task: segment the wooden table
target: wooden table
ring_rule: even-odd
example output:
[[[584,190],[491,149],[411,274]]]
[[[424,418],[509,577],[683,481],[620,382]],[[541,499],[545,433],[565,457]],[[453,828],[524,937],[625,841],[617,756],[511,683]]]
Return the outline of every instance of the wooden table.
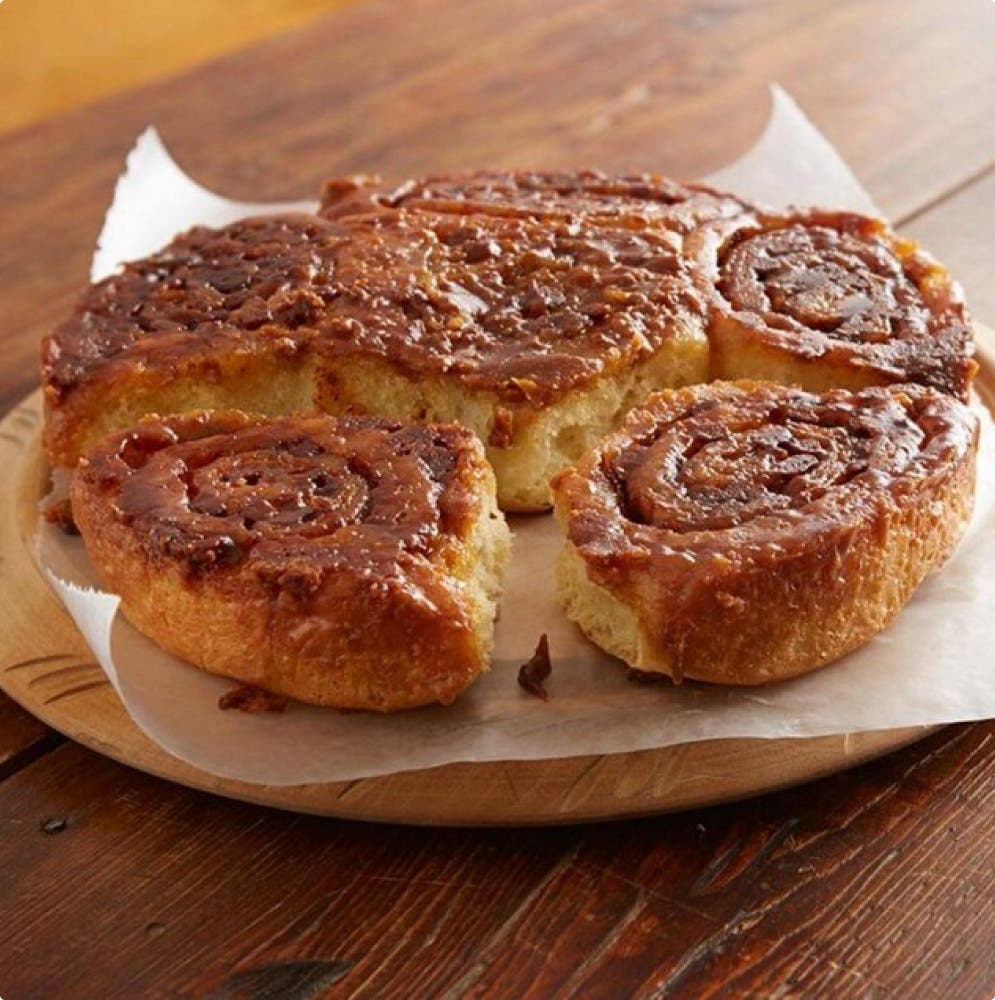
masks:
[[[65,741],[4,700],[0,705],[0,994],[7,1000],[35,997],[587,996],[992,997],[995,980],[995,724],[959,725],[884,760],[806,787],[747,803],[671,817],[585,828],[483,832],[388,828],[299,817],[208,797],[129,770]],[[184,166],[218,190],[251,198],[311,196],[325,174],[366,169],[391,174],[485,164],[638,166],[692,176],[717,167],[751,143],[767,115],[766,81],[784,83],[847,157],[888,214],[945,259],[963,279],[978,317],[995,318],[995,7],[979,1],[661,3],[650,0],[418,0],[364,4],[161,84],[132,92],[0,140],[2,403],[8,406],[36,385],[37,339],[67,309],[81,283],[122,156],[143,126],[154,121]]]

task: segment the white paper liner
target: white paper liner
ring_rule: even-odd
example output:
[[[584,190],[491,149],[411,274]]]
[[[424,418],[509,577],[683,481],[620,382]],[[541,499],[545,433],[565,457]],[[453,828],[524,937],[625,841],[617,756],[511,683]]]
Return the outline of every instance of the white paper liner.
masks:
[[[707,183],[720,189],[732,191],[747,199],[777,207],[793,204],[817,205],[877,216],[882,214],[844,160],[783,88],[774,83],[771,87],[772,109],[766,127],[755,145],[738,160],[704,178]]]
[[[985,412],[977,511],[966,539],[942,573],[929,578],[894,624],[860,651],[811,676],[759,689],[724,689],[692,684],[633,685],[621,665],[587,642],[561,612],[554,593],[553,568],[561,538],[550,516],[511,518],[516,548],[498,623],[493,668],[453,705],[384,716],[290,705],[285,713],[249,715],[217,709],[218,699],[233,683],[204,673],[162,652],[117,614],[118,597],[98,591],[81,542],[42,522],[38,552],[51,580],[135,722],[165,750],[205,771],[250,782],[278,785],[347,780],[455,762],[553,758],[640,750],[705,739],[803,737],[995,717],[989,608],[995,606],[995,519],[992,514],[995,480],[992,424]],[[252,205],[220,198],[191,181],[173,162],[152,128],[140,136],[118,185],[93,262],[94,279],[112,272],[122,261],[154,251],[177,232],[195,224],[218,225],[268,209],[311,208],[314,204]],[[771,120],[752,151],[707,180],[775,205],[810,203],[873,213],[874,205],[845,163],[783,90],[774,86]],[[548,634],[553,664],[548,703],[529,695],[517,685],[517,672],[543,632]]]

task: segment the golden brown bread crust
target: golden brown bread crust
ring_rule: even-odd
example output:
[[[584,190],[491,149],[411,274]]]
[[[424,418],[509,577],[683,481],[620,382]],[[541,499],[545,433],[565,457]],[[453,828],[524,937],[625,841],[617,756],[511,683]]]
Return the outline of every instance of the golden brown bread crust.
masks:
[[[150,418],[133,430],[110,437],[76,469],[72,487],[73,513],[92,562],[109,588],[120,594],[127,618],[163,648],[203,668],[284,695],[321,705],[386,711],[453,700],[487,666],[498,587],[508,550],[508,530],[495,506],[493,477],[479,443],[469,431],[451,426],[402,427],[369,418],[306,417],[268,421],[235,412],[199,413],[163,419]]]
[[[197,226],[158,253],[126,266],[121,272],[88,288],[73,313],[42,344],[42,375],[45,403],[45,445],[53,464],[71,467],[105,435],[132,426],[147,413],[181,412],[204,407],[245,409],[264,414],[314,410],[312,365],[308,350],[317,317],[336,293],[330,256],[335,237],[334,226],[310,215],[252,219],[218,231]]]
[[[910,241],[896,236],[883,221],[850,213],[804,210],[785,213],[755,212],[701,227],[689,237],[686,247],[714,287],[709,333],[712,379],[754,378],[799,385],[813,391],[912,382],[936,388],[966,401],[976,365],[972,359],[973,337],[960,290],[947,271]]]
[[[624,428],[553,480],[556,509],[568,539],[559,573],[561,592],[568,613],[592,639],[639,670],[739,686],[780,680],[811,671],[859,647],[893,618],[928,572],[940,564],[958,542],[972,509],[978,427],[967,407],[941,393],[916,386],[833,391],[819,395],[771,384],[719,383],[657,394],[630,415]]]

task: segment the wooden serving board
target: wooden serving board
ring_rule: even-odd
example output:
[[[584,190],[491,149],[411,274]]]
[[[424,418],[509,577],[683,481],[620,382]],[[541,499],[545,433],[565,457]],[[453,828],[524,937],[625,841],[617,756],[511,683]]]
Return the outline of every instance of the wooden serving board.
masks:
[[[306,813],[380,821],[444,825],[533,825],[631,817],[713,804],[784,788],[849,768],[925,737],[933,728],[911,728],[805,739],[704,741],[648,751],[551,760],[457,764],[354,781],[283,787],[254,785],[211,775],[178,760],[148,739],[131,720],[70,618],[43,578],[32,554],[39,500],[48,489],[48,468],[41,449],[41,393],[35,392],[0,421],[0,459],[6,472],[0,485],[0,624],[4,637],[0,663],[0,686],[10,697],[54,729],[97,752],[157,776],[225,796]],[[995,333],[980,328],[978,392],[989,406],[995,406]]]

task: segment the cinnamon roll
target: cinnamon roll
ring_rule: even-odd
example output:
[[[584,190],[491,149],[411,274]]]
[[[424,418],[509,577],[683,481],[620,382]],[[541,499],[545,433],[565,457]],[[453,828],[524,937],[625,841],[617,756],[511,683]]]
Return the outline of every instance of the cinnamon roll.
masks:
[[[732,222],[702,227],[688,238],[689,251],[714,283],[715,295],[709,333],[712,377],[765,379],[818,391],[835,387],[853,388],[915,381],[966,400],[974,369],[972,332],[960,291],[946,270],[909,240],[897,237],[882,221],[853,214],[812,210],[793,213],[744,215]]]
[[[315,346],[320,371],[319,402],[325,411],[364,410],[399,419],[457,420],[482,437],[497,475],[499,500],[504,510],[540,510],[550,505],[548,478],[583,451],[653,389],[706,378],[705,299],[669,232],[600,227],[583,221],[401,211],[347,219],[349,237],[335,255],[342,290]]]
[[[937,390],[911,385],[819,393],[743,381],[660,392],[628,417],[626,425],[554,480],[555,507],[567,541],[559,568],[559,586],[567,612],[595,643],[639,670],[726,684],[753,685],[799,675],[829,663],[866,642],[895,616],[928,572],[942,563],[960,538],[972,508],[978,427],[976,419],[964,405]]]
[[[73,311],[42,343],[42,378],[45,408],[44,440],[48,457],[54,465],[71,467],[109,433],[127,429],[150,413],[178,413],[200,408],[237,409],[274,415],[315,409],[313,362],[308,349],[328,302],[337,294],[331,253],[335,240],[335,226],[311,215],[285,215],[244,220],[220,229],[196,226],[157,253],[126,265],[120,272],[86,289]]]
[[[109,588],[121,595],[123,611],[134,625],[168,651],[204,669],[279,694],[320,705],[389,711],[437,702],[449,703],[487,667],[497,598],[509,546],[508,528],[495,506],[494,479],[478,440],[467,430],[452,426],[405,427],[372,418],[319,416],[266,420],[235,412],[199,413],[146,420],[133,430],[111,436],[77,466],[72,485],[72,509],[92,562]]]

